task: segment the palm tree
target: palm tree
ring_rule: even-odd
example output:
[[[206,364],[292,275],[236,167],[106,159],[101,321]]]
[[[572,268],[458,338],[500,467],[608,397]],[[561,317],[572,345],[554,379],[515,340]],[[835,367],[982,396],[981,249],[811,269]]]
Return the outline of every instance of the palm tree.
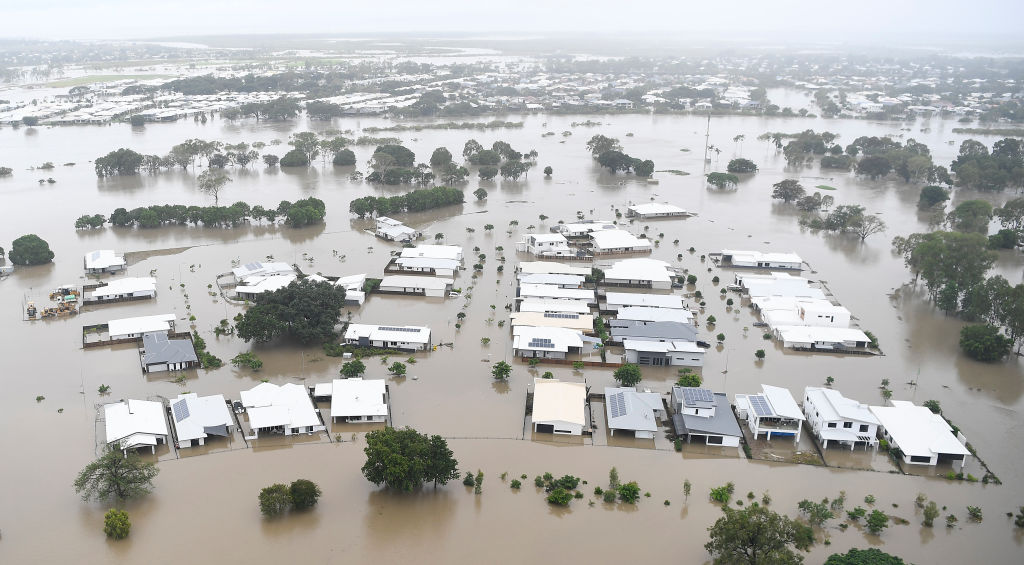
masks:
[[[445,236],[444,234],[439,232],[434,237],[435,241],[440,242],[444,240]]]

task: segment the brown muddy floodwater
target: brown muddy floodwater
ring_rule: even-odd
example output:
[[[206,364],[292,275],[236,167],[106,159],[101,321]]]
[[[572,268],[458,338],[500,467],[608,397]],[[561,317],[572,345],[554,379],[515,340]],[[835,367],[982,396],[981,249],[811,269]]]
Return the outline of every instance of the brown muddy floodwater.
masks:
[[[314,195],[327,203],[326,224],[301,230],[256,225],[230,230],[172,227],[148,231],[111,229],[77,232],[71,227],[78,215],[162,203],[210,204],[195,188],[193,171],[96,180],[90,160],[120,146],[158,154],[187,138],[269,142],[306,129],[351,129],[391,123],[380,119],[343,119],[330,124],[180,123],[145,126],[0,129],[0,165],[13,167],[15,176],[0,180],[0,239],[4,245],[23,233],[39,233],[57,253],[53,265],[19,269],[0,284],[0,486],[0,563],[113,562],[175,563],[181,560],[274,563],[299,557],[319,564],[378,560],[465,563],[548,562],[569,557],[595,562],[640,558],[704,564],[706,529],[720,513],[707,499],[708,489],[732,480],[739,498],[770,491],[775,509],[796,516],[796,502],[847,493],[850,507],[872,493],[887,513],[910,520],[876,537],[834,520],[806,561],[820,564],[829,553],[873,545],[917,563],[1022,563],[1022,535],[1004,515],[1024,503],[1024,467],[1020,466],[1024,384],[1020,357],[989,366],[965,359],[956,348],[961,322],[936,312],[918,289],[902,287],[910,278],[888,243],[893,236],[928,229],[915,207],[919,188],[812,169],[787,170],[782,155],[754,138],[767,131],[831,130],[845,143],[861,135],[898,135],[928,143],[938,164],[949,164],[963,136],[950,133],[954,123],[935,119],[908,124],[740,117],[714,118],[710,141],[724,150],[708,167],[722,171],[730,158],[743,155],[762,167],[733,191],[709,191],[701,180],[704,120],[686,116],[595,116],[601,127],[571,127],[587,117],[524,116],[525,128],[482,132],[428,130],[399,134],[423,162],[437,145],[458,154],[467,138],[508,141],[519,151],[539,150],[538,166],[525,181],[468,182],[467,195],[480,184],[490,197],[458,206],[400,217],[427,234],[487,255],[483,277],[459,273],[455,286],[472,290],[472,297],[446,300],[374,295],[351,313],[353,321],[430,325],[435,341],[454,345],[418,355],[405,380],[390,379],[393,423],[448,437],[463,470],[485,471],[483,495],[475,496],[459,483],[406,496],[379,491],[361,477],[363,427],[333,426],[331,434],[248,446],[238,435],[186,454],[163,449],[154,494],[127,506],[134,525],[130,540],[110,544],[101,533],[104,504],[80,502],[70,485],[77,471],[97,453],[96,406],[122,398],[173,397],[184,391],[233,397],[263,380],[311,385],[336,376],[341,360],[324,356],[320,349],[278,344],[253,347],[231,336],[215,337],[212,327],[242,311],[207,290],[232,263],[274,257],[326,275],[381,274],[394,245],[375,239],[346,209],[352,197],[402,192],[347,180],[352,168],[236,171],[220,199],[267,205]],[[695,218],[637,222],[628,228],[661,240],[653,255],[695,273],[709,305],[699,318],[714,314],[726,343],[709,352],[703,374],[708,386],[730,394],[757,391],[763,383],[788,387],[795,395],[831,376],[845,396],[880,404],[879,382],[888,377],[896,399],[938,400],[1004,485],[956,483],[932,476],[895,474],[884,456],[828,450],[827,463],[875,471],[745,460],[739,451],[690,447],[677,454],[669,441],[598,436],[570,442],[541,441],[524,431],[524,396],[533,373],[517,361],[509,383],[493,383],[489,363],[512,358],[505,306],[513,301],[514,244],[531,224],[542,231],[561,218],[613,219],[615,209],[651,200],[671,202],[699,214]],[[823,282],[880,341],[884,356],[830,356],[788,352],[764,340],[747,305],[728,307],[711,277],[729,282],[733,274],[699,259],[723,248],[792,250],[813,266],[804,276]],[[191,312],[211,351],[225,360],[251,348],[265,363],[260,373],[230,367],[190,372],[182,385],[165,376],[143,376],[134,346],[81,350],[81,326],[111,319],[174,311],[183,329]],[[73,319],[22,322],[23,301],[40,298],[58,284],[83,282],[81,256],[104,247],[130,253],[129,276],[157,276],[157,300],[93,307]],[[802,232],[793,209],[770,201],[771,184],[798,175],[805,186],[830,185],[837,204],[859,204],[886,219],[888,232],[866,240]],[[568,511],[547,506],[531,478],[546,471],[577,476],[604,487],[611,466],[652,494],[633,508],[575,501]],[[325,494],[315,512],[272,521],[261,520],[255,500],[260,487],[301,477],[319,482]],[[620,138],[627,153],[691,175],[658,174],[659,185],[601,172],[583,144],[596,132]],[[924,529],[912,501],[922,491],[961,519],[957,528]],[[613,382],[610,369],[546,366],[559,378],[585,378],[597,391]],[[1021,282],[1024,260],[1017,252],[1003,252],[994,270],[1014,284]],[[666,393],[674,380],[674,370],[644,369],[644,386]],[[952,203],[979,196],[999,204],[1011,196],[955,192]],[[967,504],[983,507],[983,523],[967,521]],[[499,478],[529,476],[518,493]],[[370,359],[367,377],[385,377],[384,368]],[[497,246],[505,247],[505,273],[497,275]],[[29,171],[47,160],[59,164],[53,171]],[[361,169],[373,148],[356,147]],[[454,322],[464,304],[468,315],[460,332]],[[681,485],[687,477],[695,487],[687,503]],[[965,470],[981,477],[980,465],[973,457]],[[538,170],[549,164],[555,174],[548,180]],[[769,352],[764,362],[755,362],[755,349]],[[58,183],[39,186],[38,177],[53,177]],[[571,130],[569,138],[541,134]]]

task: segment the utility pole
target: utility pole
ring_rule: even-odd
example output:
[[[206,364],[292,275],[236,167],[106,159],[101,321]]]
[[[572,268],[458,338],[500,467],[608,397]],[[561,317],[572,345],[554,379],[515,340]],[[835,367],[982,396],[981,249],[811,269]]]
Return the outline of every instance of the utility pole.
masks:
[[[707,123],[705,140],[704,155],[703,170],[706,170],[706,165],[708,161],[708,154],[709,140],[710,128],[711,114],[710,109],[707,116]]]

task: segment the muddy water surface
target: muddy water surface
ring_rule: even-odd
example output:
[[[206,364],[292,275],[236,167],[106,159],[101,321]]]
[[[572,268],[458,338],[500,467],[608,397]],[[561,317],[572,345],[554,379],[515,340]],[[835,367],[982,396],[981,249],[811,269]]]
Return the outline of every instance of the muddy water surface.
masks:
[[[602,561],[615,554],[704,563],[705,529],[719,513],[705,498],[709,488],[733,479],[739,494],[771,492],[774,508],[794,515],[800,498],[819,499],[845,489],[852,502],[874,493],[881,508],[912,523],[889,528],[881,538],[832,526],[830,547],[818,545],[807,562],[820,562],[832,551],[877,545],[914,562],[956,562],[984,555],[988,563],[1020,563],[1022,539],[1003,515],[1024,503],[1021,449],[1022,368],[1019,358],[992,365],[974,363],[957,352],[959,322],[934,311],[889,249],[891,236],[928,229],[915,207],[918,189],[898,182],[869,182],[829,171],[786,169],[782,155],[754,138],[766,131],[831,130],[846,144],[859,135],[904,135],[929,144],[939,164],[949,164],[962,137],[951,133],[954,123],[935,120],[910,124],[733,117],[713,119],[711,142],[724,150],[707,167],[721,171],[732,156],[752,158],[762,168],[733,191],[709,191],[701,180],[704,120],[677,116],[596,116],[604,127],[571,127],[587,117],[527,116],[522,129],[481,132],[427,130],[398,134],[422,161],[441,144],[457,154],[470,136],[486,144],[502,138],[523,152],[535,147],[556,173],[548,180],[536,168],[520,183],[470,181],[490,192],[484,201],[401,217],[406,223],[465,247],[467,258],[486,253],[484,276],[461,272],[455,283],[473,296],[447,300],[373,295],[351,316],[367,323],[428,324],[443,347],[417,357],[406,379],[389,379],[394,424],[448,436],[464,470],[485,471],[484,494],[476,497],[459,484],[406,497],[380,492],[361,477],[363,429],[335,426],[345,441],[289,441],[248,449],[234,438],[203,454],[162,452],[155,494],[129,506],[135,526],[127,543],[107,543],[100,532],[104,505],[80,503],[69,484],[95,452],[96,405],[124,398],[222,393],[232,398],[263,380],[312,384],[332,379],[342,362],[317,349],[284,344],[253,346],[211,330],[240,311],[207,288],[233,262],[273,258],[299,264],[307,273],[380,275],[394,246],[376,239],[346,209],[354,197],[401,192],[348,181],[349,168],[236,171],[220,201],[269,205],[314,195],[328,203],[325,225],[297,230],[256,224],[232,230],[172,227],[155,230],[72,230],[78,215],[162,203],[212,204],[195,190],[193,171],[97,180],[88,161],[124,145],[144,153],[163,153],[186,137],[267,143],[305,129],[350,129],[390,123],[379,119],[345,119],[331,124],[175,123],[134,130],[126,126],[0,129],[0,164],[16,169],[13,178],[0,179],[0,215],[4,245],[22,233],[38,233],[58,255],[53,265],[19,269],[0,284],[0,381],[0,422],[0,563],[109,560],[174,562],[174,543],[261,564],[301,556],[319,563],[374,559],[462,562],[548,560],[553,553]],[[524,432],[524,396],[533,373],[516,361],[510,383],[493,383],[489,364],[512,358],[505,306],[513,301],[514,244],[531,225],[543,231],[560,218],[614,219],[614,210],[651,199],[674,203],[699,214],[689,219],[636,222],[628,228],[661,240],[653,255],[695,273],[709,314],[719,320],[712,333],[726,333],[725,344],[709,352],[703,374],[707,385],[730,394],[757,391],[763,382],[787,387],[795,394],[832,376],[846,396],[880,403],[879,382],[888,377],[896,399],[939,400],[1004,485],[952,483],[933,477],[767,463],[689,446],[680,455],[664,440],[598,437],[556,445]],[[733,275],[699,258],[724,247],[797,251],[813,268],[807,277],[823,281],[862,325],[877,335],[885,356],[798,355],[763,339],[748,306],[728,306],[718,291]],[[82,324],[172,311],[186,329],[190,313],[212,352],[225,360],[251,349],[265,362],[260,372],[230,367],[186,373],[185,383],[141,373],[134,347],[80,349]],[[40,298],[59,283],[84,282],[80,256],[102,247],[130,253],[129,276],[157,276],[157,300],[94,307],[68,320],[21,322],[23,301]],[[770,201],[771,183],[797,176],[805,186],[830,185],[837,204],[859,204],[884,218],[890,229],[867,240],[802,232],[793,209]],[[652,494],[634,509],[575,501],[567,512],[548,507],[531,485],[534,474],[571,473],[603,486],[612,465]],[[316,512],[277,521],[260,520],[254,501],[259,487],[299,477],[316,480],[326,493]],[[659,185],[603,173],[582,146],[595,132],[620,138],[627,152],[691,175],[658,174]],[[921,529],[912,501],[923,491],[961,519],[958,528]],[[597,389],[613,383],[610,370],[549,366],[557,378],[584,379]],[[1003,252],[994,270],[1014,284],[1022,281],[1021,254]],[[888,471],[885,461],[829,451],[826,461]],[[676,375],[667,369],[644,369],[644,386],[667,393]],[[498,476],[528,474],[522,492],[512,492]],[[965,505],[982,505],[985,522],[967,523]],[[385,377],[384,366],[370,359],[368,377]],[[685,504],[680,486],[688,477],[695,492]],[[497,275],[498,246],[504,247],[505,273]],[[28,171],[47,160],[59,165],[52,171]],[[360,170],[373,148],[358,147]],[[460,331],[454,327],[463,305],[468,315]],[[958,190],[953,204],[979,195]],[[1012,195],[980,195],[999,204]],[[768,358],[756,362],[753,351],[764,348]],[[540,134],[572,130],[569,138]],[[39,178],[53,177],[58,183],[39,186]],[[976,460],[966,470],[981,477]],[[283,145],[264,150],[283,155]]]

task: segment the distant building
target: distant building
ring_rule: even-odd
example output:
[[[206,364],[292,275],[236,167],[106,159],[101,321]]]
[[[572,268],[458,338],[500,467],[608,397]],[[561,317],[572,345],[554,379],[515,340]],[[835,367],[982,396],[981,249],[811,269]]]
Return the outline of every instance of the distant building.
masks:
[[[376,225],[375,236],[386,240],[407,243],[419,238],[422,234],[418,231],[405,225],[398,221],[385,216],[381,216],[376,219]]]
[[[721,251],[723,265],[736,267],[781,269],[802,270],[803,260],[794,253],[778,253],[774,252],[766,253],[756,251],[726,250]]]
[[[689,215],[687,211],[679,207],[665,203],[646,203],[644,204],[632,205],[627,208],[627,216],[636,217],[643,219],[686,216]]]
[[[232,273],[235,279],[235,282],[240,284],[247,281],[250,277],[265,277],[273,275],[298,275],[293,266],[282,262],[252,262],[232,269]]]
[[[123,256],[119,256],[112,250],[98,250],[85,254],[84,259],[84,266],[86,273],[90,274],[109,273],[117,272],[126,269],[126,262]]]

